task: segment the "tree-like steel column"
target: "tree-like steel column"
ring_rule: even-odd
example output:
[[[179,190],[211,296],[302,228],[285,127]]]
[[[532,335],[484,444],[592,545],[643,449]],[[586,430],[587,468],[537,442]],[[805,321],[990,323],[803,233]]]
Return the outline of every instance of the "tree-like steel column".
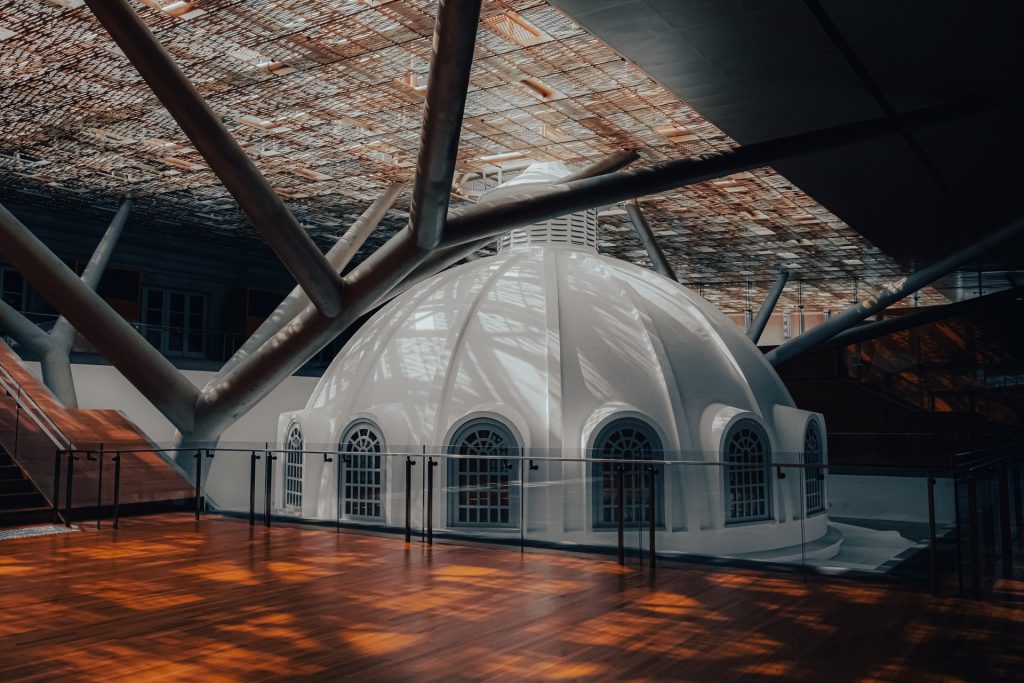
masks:
[[[56,309],[109,361],[170,421],[181,431],[191,430],[198,390],[163,356],[41,242],[9,211],[0,204],[0,249],[6,258],[23,276]]]
[[[790,276],[790,272],[785,269],[780,269],[776,279],[752,322],[746,334],[756,346],[769,320]]]
[[[257,230],[321,312],[328,317],[336,316],[342,308],[342,280],[225,126],[126,0],[86,0],[86,3],[184,132],[243,210]]]
[[[625,204],[626,211],[637,233],[647,252],[655,271],[664,276],[678,282],[678,279],[657,242],[652,230],[641,210],[636,199],[632,199]]]
[[[350,262],[392,206],[406,183],[402,182],[392,182],[381,196],[377,198],[336,242],[326,254],[327,261],[340,273]],[[222,367],[218,374],[227,372],[243,359],[254,352],[268,339],[279,331],[311,302],[301,288],[297,286],[292,291]]]
[[[592,207],[672,189],[763,166],[775,160],[884,137],[904,129],[953,119],[965,115],[960,106],[942,106],[883,119],[875,119],[754,144],[707,157],[675,161],[635,170],[627,170],[553,186],[549,189],[508,196],[449,212],[441,248],[470,246],[481,240],[488,241],[509,230]],[[206,386],[196,407],[197,436],[208,440],[250,409],[275,386],[325,346],[342,330],[382,300],[436,252],[419,248],[415,234],[407,226],[345,277],[347,310],[333,321],[317,314],[316,310],[309,306],[254,353]]]
[[[75,336],[75,329],[65,316],[60,315],[49,334],[51,349],[41,358],[41,367],[43,382],[67,408],[78,408],[78,402],[71,370],[70,355]],[[84,285],[93,290],[97,289],[114,250],[120,238],[132,207],[132,200],[125,198],[93,253],[80,278]]]
[[[496,238],[487,237],[467,244],[436,249],[404,280],[387,294],[384,300],[393,298],[420,282],[429,278],[486,246]],[[614,172],[622,169],[639,159],[639,154],[634,150],[627,150],[613,153],[561,180],[560,183],[564,183]]]
[[[969,246],[878,290],[874,295],[865,299],[819,325],[767,353],[766,358],[773,366],[777,366],[792,358],[815,348],[861,321],[905,297],[917,291],[960,266],[980,256],[992,248],[1024,231],[1024,217],[1018,219]]]
[[[438,6],[430,67],[410,213],[410,224],[420,249],[432,249],[437,247],[442,238],[451,192],[480,12],[481,0],[441,0]]]

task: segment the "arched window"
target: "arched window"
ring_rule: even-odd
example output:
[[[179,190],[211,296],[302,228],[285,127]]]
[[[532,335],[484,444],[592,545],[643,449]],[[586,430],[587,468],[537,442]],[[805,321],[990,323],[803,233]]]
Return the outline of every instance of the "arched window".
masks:
[[[756,521],[771,518],[770,486],[770,449],[767,438],[762,429],[752,420],[744,420],[736,424],[728,434],[725,446],[726,511],[728,522]]]
[[[448,453],[458,456],[490,456],[486,458],[457,457],[449,459],[449,523],[456,526],[515,526],[518,522],[518,496],[513,494],[512,484],[517,481],[519,445],[509,428],[494,420],[483,418],[469,421],[457,431],[448,447]]]
[[[343,467],[343,479],[342,496],[343,514],[348,518],[384,519],[383,501],[385,469],[383,465],[383,439],[379,428],[370,421],[360,420],[350,425],[345,431],[338,447]]]
[[[592,457],[596,459],[620,459],[629,461],[662,459],[662,443],[651,426],[636,418],[622,418],[609,423],[599,433],[594,442]],[[625,526],[649,525],[649,506],[647,502],[647,467],[637,463],[623,465],[623,518]],[[595,528],[617,526],[616,500],[617,484],[615,463],[605,462],[595,462],[593,466],[593,508]],[[663,497],[660,493],[664,474],[655,479],[659,492],[656,496],[656,524],[662,524]]]
[[[284,495],[285,509],[301,511],[302,507],[303,452],[304,444],[302,432],[298,423],[291,423],[285,445],[285,478]]]
[[[819,512],[825,510],[824,499],[824,471],[822,467],[814,467],[823,464],[823,439],[817,423],[812,421],[805,432],[804,449],[805,478],[806,500],[806,508],[808,514]]]

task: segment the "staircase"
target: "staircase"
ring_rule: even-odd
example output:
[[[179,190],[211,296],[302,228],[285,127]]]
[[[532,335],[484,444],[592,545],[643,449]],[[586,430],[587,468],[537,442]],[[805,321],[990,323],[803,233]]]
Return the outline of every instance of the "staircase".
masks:
[[[10,487],[10,503],[19,513],[8,520],[0,514],[0,527],[21,523],[22,518],[39,521],[38,507],[42,506],[48,520],[57,495],[62,511],[67,505],[67,456],[63,455],[59,481],[55,479],[55,454],[72,449],[81,453],[74,467],[72,506],[79,511],[75,518],[96,514],[97,505],[106,511],[112,506],[115,465],[112,451],[128,451],[121,456],[119,501],[123,512],[165,509],[169,506],[186,507],[193,499],[194,487],[126,416],[118,411],[91,409],[66,409],[53,395],[21,362],[17,355],[0,340],[0,449],[3,453],[0,475],[16,483],[0,484],[0,496]],[[98,495],[101,476],[103,481],[102,496]],[[107,457],[95,457],[101,449]],[[89,458],[82,451],[94,452]]]
[[[24,472],[4,449],[0,446],[0,528],[46,522],[51,518],[51,506],[44,496],[40,493]]]

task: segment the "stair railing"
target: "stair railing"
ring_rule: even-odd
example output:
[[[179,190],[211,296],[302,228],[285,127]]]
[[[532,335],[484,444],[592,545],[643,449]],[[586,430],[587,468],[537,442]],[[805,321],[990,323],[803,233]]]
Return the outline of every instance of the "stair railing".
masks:
[[[14,399],[17,404],[36,424],[40,429],[53,443],[60,450],[74,449],[74,444],[70,439],[45,412],[33,398],[0,362],[0,386]]]

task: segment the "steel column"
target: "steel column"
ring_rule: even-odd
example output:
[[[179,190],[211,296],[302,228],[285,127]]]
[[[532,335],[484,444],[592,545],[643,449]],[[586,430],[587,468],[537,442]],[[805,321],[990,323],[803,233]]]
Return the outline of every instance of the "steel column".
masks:
[[[664,276],[678,282],[678,278],[669,264],[640,208],[636,199],[632,199],[625,204],[626,211],[637,233],[647,252],[655,271]]]
[[[51,305],[68,318],[69,322],[165,416],[183,433],[192,428],[193,407],[199,392],[165,357],[143,338],[97,294],[86,286],[75,274],[4,207],[0,205],[0,252]]]
[[[613,153],[584,168],[561,179],[558,183],[567,183],[587,178],[596,177],[620,170],[631,164],[640,158],[637,150],[626,150]]]
[[[442,239],[452,186],[481,6],[481,0],[441,0],[438,5],[433,41],[433,45],[410,213],[409,224],[420,248],[429,249],[437,247]]]
[[[326,255],[327,260],[336,271],[341,273],[358,251],[392,206],[406,184],[402,182],[393,182],[356,220],[328,251]],[[239,363],[242,359],[256,351],[265,341],[279,331],[307,306],[312,303],[301,287],[296,286],[292,291],[220,369],[218,373],[225,373]]]
[[[48,352],[52,345],[50,337],[41,329],[33,323],[19,311],[0,299],[0,330],[12,337],[20,346],[24,346],[30,353],[42,356]]]
[[[864,319],[922,288],[958,267],[980,256],[990,249],[1024,231],[1024,218],[1019,218],[971,245],[913,273],[902,279],[883,288],[870,297],[847,309],[823,323],[766,354],[766,358],[774,366],[816,347]]]
[[[681,160],[637,170],[625,171],[553,186],[545,191],[510,196],[450,212],[441,245],[451,247],[491,239],[511,229],[602,204],[627,200],[765,165],[777,160],[878,138],[905,130],[964,116],[964,109],[958,106],[944,106],[753,144],[709,157]],[[346,328],[383,299],[432,255],[430,250],[419,247],[415,233],[407,226],[346,276],[346,310],[331,321],[309,306],[256,351],[206,387],[197,403],[195,438],[213,438]],[[452,251],[453,262],[466,255]]]
[[[335,317],[342,309],[341,291],[342,281],[315,244],[233,137],[218,115],[210,107],[126,0],[85,0],[88,6],[122,51],[238,203],[253,225],[321,312],[328,317]]]
[[[1024,287],[1016,287],[995,293],[938,306],[923,308],[921,312],[889,318],[874,322],[859,325],[832,337],[815,349],[816,351],[856,344],[900,331],[914,328],[936,321],[967,313],[984,305],[1001,303],[1004,299],[1008,302],[1024,293]]]
[[[450,212],[441,246],[453,246],[500,235],[509,230],[589,208],[659,193],[756,168],[782,160],[886,137],[907,130],[958,119],[979,111],[956,104],[936,107],[809,132],[744,146],[712,155],[682,159],[552,186],[545,190],[507,196]]]
[[[747,335],[755,345],[757,344],[769,320],[790,276],[790,272],[785,269],[780,269],[775,281],[747,331]]]

